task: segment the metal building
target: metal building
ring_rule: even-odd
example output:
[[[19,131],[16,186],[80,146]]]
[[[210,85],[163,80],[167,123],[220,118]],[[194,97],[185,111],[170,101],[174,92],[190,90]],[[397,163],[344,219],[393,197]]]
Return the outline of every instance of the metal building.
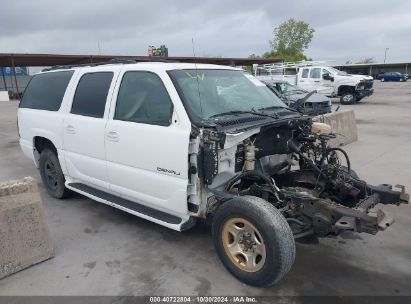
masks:
[[[27,67],[0,67],[0,91],[8,91],[10,97],[18,97],[25,89],[27,85],[31,78],[29,71]]]
[[[102,62],[107,62],[114,59],[119,60],[132,60],[137,62],[156,61],[183,62],[194,63],[204,63],[237,66],[250,66],[254,64],[265,64],[278,62],[283,60],[277,59],[263,59],[241,58],[192,57],[161,57],[139,56],[121,56],[99,55],[73,55],[51,54],[16,54],[0,53],[0,70],[4,69],[4,77],[0,75],[0,91],[3,90],[9,91],[9,96],[16,98],[20,97],[31,77],[26,72],[26,75],[19,75],[23,71],[27,71],[26,67],[44,67],[60,65],[83,65],[95,64]]]
[[[375,78],[379,73],[384,72],[399,72],[403,74],[411,74],[411,62],[406,63],[375,63],[359,64],[355,64],[335,65],[334,67],[341,70],[345,71],[351,74],[358,74],[369,75]]]

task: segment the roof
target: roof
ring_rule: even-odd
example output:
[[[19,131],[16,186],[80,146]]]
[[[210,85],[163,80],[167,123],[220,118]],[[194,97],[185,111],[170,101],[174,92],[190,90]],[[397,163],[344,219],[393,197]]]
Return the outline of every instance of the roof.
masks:
[[[96,71],[107,70],[108,67],[111,70],[115,70],[124,67],[125,70],[138,70],[145,69],[161,71],[167,70],[188,69],[192,70],[197,69],[203,70],[206,69],[233,70],[242,70],[239,68],[233,67],[220,65],[208,64],[202,64],[174,62],[129,62],[131,61],[125,62],[120,61],[118,62],[114,61],[114,62],[109,61],[109,62],[101,64],[97,63],[96,65],[92,64],[87,64],[76,66],[72,66],[68,65],[64,66],[55,66],[51,68],[44,69],[42,72],[52,72],[71,69],[72,70],[81,70],[83,69]]]
[[[123,60],[132,60],[140,62],[145,61],[169,61],[173,62],[204,63],[211,64],[239,66],[257,64],[265,64],[277,62],[281,62],[281,59],[261,59],[239,58],[201,57],[160,57],[138,56],[97,55],[75,55],[53,54],[32,54],[10,53],[0,53],[0,66],[6,67],[7,66],[20,66],[44,66],[67,65],[93,63],[109,61],[114,59]]]
[[[369,66],[378,67],[397,67],[410,66],[411,68],[411,62],[405,62],[401,63],[365,63],[347,64],[343,64],[337,65],[333,64],[332,66],[337,67],[353,67],[351,68],[360,67],[371,67]]]

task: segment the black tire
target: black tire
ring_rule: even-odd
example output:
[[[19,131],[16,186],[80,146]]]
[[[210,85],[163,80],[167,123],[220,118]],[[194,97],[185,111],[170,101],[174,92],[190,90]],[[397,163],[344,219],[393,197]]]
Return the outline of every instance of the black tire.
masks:
[[[345,92],[341,95],[340,99],[340,103],[344,105],[351,105],[355,103],[356,103],[357,99],[355,93],[353,92]]]
[[[214,245],[218,255],[224,265],[231,274],[241,281],[249,285],[261,287],[274,284],[287,274],[291,268],[295,258],[295,243],[291,229],[283,215],[272,205],[266,201],[260,198],[251,196],[244,196],[230,200],[217,209],[213,219],[212,232]],[[231,221],[236,221],[238,218],[246,220],[256,228],[260,239],[265,248],[264,262],[257,271],[253,272],[246,271],[240,268],[239,263],[235,264],[223,245],[224,239],[223,233],[225,225]]]
[[[70,193],[70,190],[65,187],[65,178],[60,166],[58,158],[56,154],[51,150],[46,148],[41,152],[39,162],[39,169],[42,181],[48,193],[53,197],[60,199],[67,197]]]

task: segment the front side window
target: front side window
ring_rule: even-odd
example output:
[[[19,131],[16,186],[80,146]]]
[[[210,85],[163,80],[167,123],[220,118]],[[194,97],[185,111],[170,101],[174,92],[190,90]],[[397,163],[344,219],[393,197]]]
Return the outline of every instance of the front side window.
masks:
[[[34,75],[25,91],[19,106],[21,108],[27,108],[45,110],[54,111],[58,111],[60,107],[67,87],[74,72],[75,71],[64,71],[60,72],[53,72]]]
[[[309,70],[310,69],[303,69],[302,72],[302,78],[308,78]]]
[[[347,72],[343,71],[341,71],[332,67],[327,67],[327,69],[332,73],[330,74],[334,74],[342,76],[348,75]]]
[[[223,70],[203,69],[193,70],[174,70],[168,72],[186,106],[192,112],[201,119],[209,119],[213,116],[233,111],[252,111],[272,107],[286,107],[286,105],[264,84],[251,75],[246,74],[242,71],[236,70]]]
[[[310,73],[310,78],[319,79],[321,76],[321,68],[311,68]]]
[[[78,84],[73,101],[71,111],[72,114],[101,118],[104,116],[104,112],[109,89],[110,87],[113,76],[113,72],[98,72],[96,73],[92,73],[84,74],[81,78]]]
[[[169,125],[173,107],[172,102],[162,81],[159,76],[151,72],[139,71],[131,71],[124,74],[118,94],[114,119],[142,123],[161,125],[165,126]]]

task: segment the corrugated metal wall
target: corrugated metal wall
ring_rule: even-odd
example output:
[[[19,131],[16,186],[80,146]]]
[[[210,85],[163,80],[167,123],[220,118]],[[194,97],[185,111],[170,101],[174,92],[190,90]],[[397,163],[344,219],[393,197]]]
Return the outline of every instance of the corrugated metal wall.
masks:
[[[31,78],[31,76],[26,75],[24,76],[17,76],[18,92],[23,93],[27,85]],[[6,82],[7,91],[9,91],[9,95],[12,96],[12,95],[16,94],[16,88],[15,81],[13,76],[5,76],[4,78]],[[4,91],[5,90],[3,78],[4,77],[0,76],[0,91]]]

